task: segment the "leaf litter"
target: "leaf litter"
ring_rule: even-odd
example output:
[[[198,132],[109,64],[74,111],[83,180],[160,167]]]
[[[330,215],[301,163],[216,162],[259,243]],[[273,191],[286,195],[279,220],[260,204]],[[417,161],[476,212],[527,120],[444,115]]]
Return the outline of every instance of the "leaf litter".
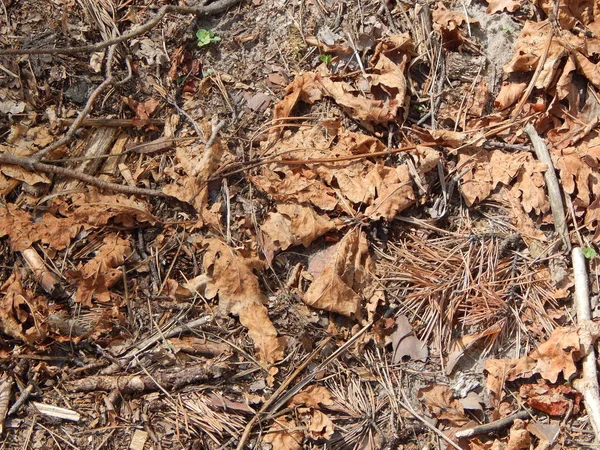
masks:
[[[309,2],[301,8],[264,2],[241,3],[234,24],[199,27],[189,37],[186,15],[150,28],[141,46],[117,54],[118,71],[130,67],[138,85],[117,84],[95,111],[101,123],[69,133],[74,145],[59,145],[41,160],[55,170],[33,170],[33,155],[57,142],[64,133],[55,117],[73,118],[89,98],[64,106],[56,93],[78,83],[69,71],[100,85],[103,53],[90,55],[32,56],[28,66],[3,54],[1,89],[23,108],[10,113],[0,150],[0,249],[8,262],[0,269],[2,373],[50,403],[67,405],[83,417],[80,424],[46,424],[75,437],[82,422],[93,429],[115,425],[115,448],[134,446],[132,429],[145,426],[156,446],[182,445],[197,448],[239,448],[262,445],[275,450],[328,447],[361,449],[423,446],[435,434],[465,448],[544,448],[560,441],[563,448],[577,448],[590,439],[580,430],[585,411],[580,377],[582,362],[599,337],[596,322],[573,322],[571,303],[573,281],[553,232],[554,221],[545,173],[555,169],[565,198],[572,242],[594,250],[600,237],[597,55],[599,10],[592,1],[539,1],[436,2],[432,3],[368,2],[360,6]],[[113,36],[116,13],[124,29],[151,17],[151,11],[137,12],[137,2],[113,10],[105,3],[67,11],[57,21],[84,24],[70,39],[85,45],[92,35]],[[3,49],[21,46],[11,36],[28,33],[41,18],[33,4],[9,4]],[[27,421],[29,394],[22,394],[3,437],[22,444],[32,430],[43,440],[43,429]],[[57,169],[65,162],[102,180],[153,189],[156,197],[113,192],[107,184],[66,183],[72,172]],[[553,167],[538,161],[522,128],[532,122],[548,147]],[[459,440],[454,433],[523,413],[499,428]],[[484,58],[503,33],[514,42],[511,54]],[[104,140],[105,155],[81,156],[77,149]],[[589,251],[592,288],[597,293],[597,256]],[[132,129],[120,135],[104,130],[117,124],[128,120]],[[261,25],[256,35],[246,33],[249,23]],[[139,142],[151,143],[146,150],[134,150]]]

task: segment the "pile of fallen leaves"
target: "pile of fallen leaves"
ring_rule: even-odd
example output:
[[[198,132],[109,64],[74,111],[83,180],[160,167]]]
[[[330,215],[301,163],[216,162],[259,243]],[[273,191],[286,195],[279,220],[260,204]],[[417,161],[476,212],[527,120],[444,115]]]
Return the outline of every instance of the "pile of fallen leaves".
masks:
[[[0,82],[10,117],[0,149],[0,249],[5,262],[0,270],[0,311],[1,351],[0,410],[7,444],[26,445],[29,429],[38,439],[61,432],[60,421],[69,421],[67,445],[86,448],[85,436],[70,437],[82,427],[116,433],[122,446],[142,449],[150,437],[155,447],[229,448],[268,445],[275,450],[310,448],[413,448],[435,438],[445,448],[483,449],[576,448],[586,438],[579,366],[600,335],[595,322],[572,323],[573,280],[555,224],[545,173],[557,170],[568,220],[568,242],[585,248],[593,273],[591,290],[598,292],[597,246],[600,239],[599,37],[600,7],[593,1],[487,1],[487,16],[511,17],[521,28],[500,78],[485,61],[475,6],[457,2],[419,3],[371,2],[343,14],[372,17],[355,34],[314,18],[340,15],[330,2],[309,4],[310,25],[302,32],[302,72],[293,73],[273,64],[267,77],[270,94],[224,70],[226,56],[207,74],[201,66],[216,57],[209,48],[229,39],[243,50],[260,38],[243,30],[234,38],[225,34],[201,46],[181,44],[182,23],[149,30],[151,38],[135,37],[131,63],[127,49],[72,58],[99,77],[103,62],[139,79],[143,100],[128,83],[113,85],[118,95],[104,99],[118,117],[98,125],[89,118],[87,133],[68,132],[72,143],[59,141],[66,131],[58,117],[73,118],[77,110],[58,104],[50,92],[66,80],[68,62],[55,56],[13,58],[0,54],[0,67],[16,80]],[[78,34],[112,37],[118,23],[143,23],[153,15],[120,5],[118,20],[109,6],[81,2],[88,17]],[[531,123],[547,145],[553,167],[539,160],[522,128]],[[256,1],[226,14],[249,18],[279,8]],[[48,77],[45,119],[41,119],[43,89],[35,75]],[[24,21],[19,5],[8,4],[14,21]],[[280,55],[294,55],[291,36]],[[2,48],[14,48],[18,43],[5,35]],[[203,111],[215,108],[222,114],[212,118]]]

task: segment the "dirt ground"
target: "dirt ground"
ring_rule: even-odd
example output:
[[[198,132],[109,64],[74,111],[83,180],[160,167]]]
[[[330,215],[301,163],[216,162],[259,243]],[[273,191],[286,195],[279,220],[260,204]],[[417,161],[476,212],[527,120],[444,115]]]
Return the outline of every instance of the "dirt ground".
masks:
[[[600,436],[600,417],[594,416],[595,343],[600,333],[595,317],[599,278],[600,162],[599,109],[600,8],[594,1],[534,0],[379,1],[303,0],[3,0],[0,21],[0,425],[2,448],[43,449],[424,449],[513,450],[588,447]]]

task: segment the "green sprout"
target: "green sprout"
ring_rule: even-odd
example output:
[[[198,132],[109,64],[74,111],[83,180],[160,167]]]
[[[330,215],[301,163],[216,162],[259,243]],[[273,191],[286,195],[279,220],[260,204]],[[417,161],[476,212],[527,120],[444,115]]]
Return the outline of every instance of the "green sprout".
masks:
[[[326,65],[327,66],[329,66],[331,64],[332,60],[332,55],[328,54],[321,54],[320,57],[320,61]]]
[[[595,250],[593,248],[589,247],[586,247],[582,249],[583,256],[587,259],[591,259],[595,257],[597,254]]]
[[[199,29],[196,33],[197,43],[198,47],[203,47],[208,45],[212,43],[221,41],[221,38],[217,36],[210,30],[203,29]]]

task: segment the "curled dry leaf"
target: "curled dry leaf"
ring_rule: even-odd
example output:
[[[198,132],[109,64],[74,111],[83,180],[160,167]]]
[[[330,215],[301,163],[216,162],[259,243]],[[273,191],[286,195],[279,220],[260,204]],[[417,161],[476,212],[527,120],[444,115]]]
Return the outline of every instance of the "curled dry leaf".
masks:
[[[369,245],[365,233],[358,228],[354,228],[347,233],[342,240],[335,245],[335,251],[330,254],[330,258],[324,270],[312,283],[305,294],[303,299],[306,304],[315,308],[341,314],[348,317],[361,318],[361,309],[362,295],[371,280],[371,275],[375,270],[374,263],[369,254]]]
[[[530,449],[531,445],[531,437],[529,432],[526,428],[526,423],[520,419],[516,419],[513,424],[510,430],[508,442],[506,446],[506,450],[523,450]]]
[[[527,87],[527,83],[507,83],[502,86],[500,91],[498,95],[494,101],[494,106],[498,108],[499,110],[503,110],[511,106],[517,102]]]
[[[515,45],[514,57],[510,61],[504,68],[505,73],[522,72],[530,72],[536,70],[546,47],[549,33],[552,33],[552,27],[549,21],[536,22],[528,21],[525,24]],[[541,70],[534,86],[539,89],[547,89],[550,85],[559,67],[558,61],[567,54],[567,50],[559,43],[557,39],[552,39],[544,66]]]
[[[208,148],[203,144],[188,144],[180,143],[176,149],[177,164],[165,169],[165,174],[169,176],[174,182],[165,186],[163,192],[193,206],[200,217],[199,225],[210,224],[220,230],[221,222],[217,203],[215,208],[211,208],[208,201],[208,181],[218,168],[224,155],[224,147],[220,139],[216,138]],[[201,124],[205,139],[209,139],[212,132],[212,127],[207,121]]]
[[[295,204],[282,204],[276,206],[277,212],[269,213],[265,222],[261,227],[264,242],[263,247],[269,265],[275,253],[280,250],[285,250],[293,246],[301,244],[307,247],[316,239],[335,228],[335,223],[326,216],[318,215],[312,207]]]
[[[20,275],[18,271],[14,271],[7,281],[0,288],[0,293],[3,294],[0,303],[0,327],[3,333],[25,343],[32,344],[44,338],[47,333],[47,327],[43,320],[48,316],[48,307],[45,301],[44,297],[34,297],[32,293],[25,290],[22,284]]]
[[[132,252],[131,245],[127,239],[123,239],[115,233],[105,236],[103,242],[96,256],[91,260],[76,270],[66,272],[67,279],[78,286],[75,300],[86,306],[93,306],[92,300],[93,298],[100,302],[106,302],[110,301],[110,294],[109,289],[120,280],[122,279],[122,268],[120,268],[124,263],[126,258],[130,256]]]
[[[226,314],[230,313],[238,316],[242,325],[248,329],[248,333],[258,350],[260,359],[268,363],[273,363],[282,359],[284,355],[285,345],[285,339],[279,336],[269,317],[265,305],[266,299],[259,286],[258,279],[252,270],[263,266],[261,261],[245,258],[218,239],[206,239],[202,242],[206,250],[202,262],[207,279],[204,295],[208,298],[219,296],[219,306],[221,313]]]

